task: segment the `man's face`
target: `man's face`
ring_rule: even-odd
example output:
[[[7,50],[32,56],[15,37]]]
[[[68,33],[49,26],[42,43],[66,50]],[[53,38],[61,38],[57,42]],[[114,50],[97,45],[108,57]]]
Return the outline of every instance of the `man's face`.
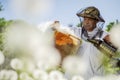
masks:
[[[83,21],[83,27],[86,29],[84,30],[91,31],[96,27],[96,24],[98,21],[94,19],[85,17]]]

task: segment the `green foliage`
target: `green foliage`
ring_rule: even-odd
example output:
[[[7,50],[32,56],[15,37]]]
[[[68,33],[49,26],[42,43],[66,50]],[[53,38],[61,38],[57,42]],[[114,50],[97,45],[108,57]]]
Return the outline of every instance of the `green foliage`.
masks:
[[[106,32],[107,30],[109,32],[115,23],[116,22],[110,22],[107,26]]]
[[[106,31],[109,32],[114,25],[119,23],[119,21],[117,20],[113,22],[111,22],[105,27],[107,27]]]
[[[105,56],[103,59],[103,63],[105,70],[106,74],[114,74],[118,72],[119,70],[120,72],[120,68],[118,67],[116,67],[117,61],[118,60],[114,60],[110,58]],[[105,27],[107,27],[106,30],[108,33],[114,26],[114,25],[119,23],[119,21],[117,20],[112,22],[111,22]],[[120,52],[116,52],[116,55],[114,57],[118,58],[117,57],[119,58],[120,56]]]
[[[80,27],[83,27],[81,25],[83,24],[81,23],[79,23],[75,26]]]
[[[5,28],[7,26],[13,22],[14,21],[10,20],[8,21],[3,18],[0,18],[0,32],[2,32]]]
[[[120,69],[120,68],[116,67],[117,60],[114,60],[106,56],[104,56],[103,60],[103,64],[105,71],[106,74],[116,74]]]
[[[13,21],[11,20],[8,21],[3,18],[0,18],[0,50],[4,49],[3,48],[3,44],[4,36],[3,35],[5,30],[7,26],[11,24]]]

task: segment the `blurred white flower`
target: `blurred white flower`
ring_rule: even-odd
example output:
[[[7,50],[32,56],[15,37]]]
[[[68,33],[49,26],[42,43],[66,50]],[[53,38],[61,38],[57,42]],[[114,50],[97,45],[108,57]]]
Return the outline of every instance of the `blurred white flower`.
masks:
[[[0,80],[17,80],[18,79],[18,75],[17,72],[16,72],[12,70],[1,70],[0,73]]]
[[[30,60],[28,61],[23,61],[25,62],[24,67],[24,69],[26,72],[33,73],[34,69],[35,71],[35,67],[36,65]]]
[[[39,69],[43,69],[46,70],[52,68],[53,68],[59,65],[60,63],[61,58],[60,55],[56,49],[52,48],[52,45],[51,47],[45,46],[44,45],[42,49],[41,47],[37,53],[34,53],[37,55],[34,55],[37,63],[37,67],[38,65]]]
[[[16,58],[15,58],[11,60],[10,65],[13,69],[18,70],[22,70],[23,68],[23,64],[24,64],[20,59]]]
[[[116,80],[120,80],[120,75],[118,75]]]
[[[119,36],[120,32],[120,24],[114,26],[113,27],[110,31],[110,39],[113,44],[118,47],[119,47],[120,50],[120,34]]]
[[[60,80],[67,80],[69,79],[63,78]]]
[[[55,22],[53,21],[49,21],[47,22],[43,22],[41,23],[37,26],[41,32],[46,32],[48,30],[46,29],[51,29],[53,27],[49,25],[51,25]]]
[[[74,74],[72,75],[78,74],[82,74],[86,73],[87,69],[87,64],[84,59],[83,61],[80,57],[76,56],[69,56],[64,59],[62,64],[64,65],[62,66],[65,70],[67,72],[71,74],[71,75]]]
[[[24,80],[35,80],[31,77],[26,77],[28,78]]]
[[[95,76],[89,79],[90,80],[105,80],[104,77],[100,76]]]
[[[119,77],[113,74],[111,75],[107,75],[102,78],[105,80],[117,80],[118,78]]]
[[[78,75],[77,76],[73,76],[72,79],[73,80],[84,80],[84,78],[82,76]]]
[[[63,79],[63,75],[62,72],[55,70],[54,70],[50,72],[49,75],[49,80],[59,80]]]
[[[95,76],[88,80],[119,80],[119,77],[115,75],[106,75],[104,76]]]
[[[54,31],[51,30],[53,29],[47,28],[47,30],[43,31],[39,30],[41,31],[40,40],[40,45],[44,45],[43,46],[44,47],[45,46],[49,46],[53,47],[54,45]],[[44,27],[46,26],[43,26],[40,28]],[[46,24],[47,24],[47,23],[46,22]],[[42,47],[42,46],[41,46],[41,47]]]
[[[21,78],[19,79],[26,79],[29,75],[25,72],[21,72],[23,73],[20,73],[19,77]]]
[[[38,64],[37,62],[37,67],[41,70],[47,70],[55,68],[55,67],[59,65],[52,62],[49,61],[49,60],[39,60]],[[48,63],[46,62],[48,61]]]
[[[37,63],[37,67],[41,70],[44,70],[45,71],[49,69],[49,64],[46,63],[48,62],[41,60]]]
[[[28,73],[24,72],[22,72],[22,74],[21,72],[19,76],[20,80],[35,80],[29,76]]]
[[[0,80],[9,80],[9,75],[7,70],[1,70],[0,73]]]
[[[54,33],[50,30],[48,29],[47,31],[43,32],[41,32],[38,28],[34,27],[27,23],[20,21],[22,22],[18,21],[18,22],[16,21],[13,25],[9,26],[9,28],[6,34],[5,40],[6,44],[5,42],[6,46],[5,44],[6,49],[10,50],[12,52],[19,51],[18,53],[20,54],[15,53],[17,56],[30,59],[33,58],[33,62],[35,60],[37,62],[41,61],[45,61],[45,63],[47,59],[47,63],[51,65],[49,66],[53,66],[51,67],[58,65],[60,62],[60,58],[61,60],[59,52],[57,51],[54,45]],[[19,53],[20,52],[22,53]]]
[[[16,54],[18,55],[16,56],[22,57],[20,56],[27,58],[29,58],[32,54],[34,51],[34,49],[38,48],[40,44],[40,38],[41,40],[40,35],[40,31],[35,27],[32,26],[34,25],[31,25],[25,22],[21,21],[17,21],[15,22],[9,26],[8,25],[8,30],[6,31],[5,38],[5,43],[4,47],[11,53],[14,52],[18,52]],[[19,53],[20,52],[22,53]]]
[[[5,58],[3,53],[0,51],[0,65],[4,63]]]
[[[10,76],[9,80],[18,80],[18,76],[17,72],[16,72],[12,70],[8,70],[9,78]]]
[[[33,75],[34,79],[39,80],[47,80],[48,79],[48,75],[47,72],[46,72],[42,70],[37,69],[33,71]]]

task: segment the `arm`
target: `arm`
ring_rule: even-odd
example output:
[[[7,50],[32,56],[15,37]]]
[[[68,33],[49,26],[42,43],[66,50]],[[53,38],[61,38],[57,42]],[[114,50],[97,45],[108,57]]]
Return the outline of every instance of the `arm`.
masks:
[[[110,37],[111,36],[107,35],[102,39],[108,43],[112,43],[110,41]]]
[[[115,47],[116,49],[115,45],[112,44],[110,38],[110,37],[111,36],[107,35],[102,39],[109,44],[111,46]]]

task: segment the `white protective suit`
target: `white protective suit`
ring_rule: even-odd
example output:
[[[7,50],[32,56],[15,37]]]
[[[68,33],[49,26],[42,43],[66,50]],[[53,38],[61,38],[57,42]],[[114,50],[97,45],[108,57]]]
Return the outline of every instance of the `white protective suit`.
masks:
[[[82,28],[80,27],[72,27],[72,29],[76,36],[78,37],[83,40],[82,41],[82,43],[77,53],[77,55],[81,56],[79,57],[85,60],[88,65],[87,69],[85,70],[87,70],[84,75],[82,75],[85,80],[90,80],[88,79],[94,76],[100,76],[104,75],[104,71],[102,63],[102,59],[104,55],[104,54],[101,53],[92,43],[88,42],[83,39],[82,39],[83,37],[84,39],[85,38],[84,34],[82,34]],[[98,32],[99,28],[96,27],[93,31],[89,32],[87,32],[89,37],[91,38]],[[100,38],[99,33],[95,38],[99,38],[101,39],[99,40],[103,40],[103,39],[107,34],[108,36],[108,33],[104,31],[103,32]],[[68,76],[66,72],[67,78]],[[82,38],[81,38],[81,37],[82,35]]]

